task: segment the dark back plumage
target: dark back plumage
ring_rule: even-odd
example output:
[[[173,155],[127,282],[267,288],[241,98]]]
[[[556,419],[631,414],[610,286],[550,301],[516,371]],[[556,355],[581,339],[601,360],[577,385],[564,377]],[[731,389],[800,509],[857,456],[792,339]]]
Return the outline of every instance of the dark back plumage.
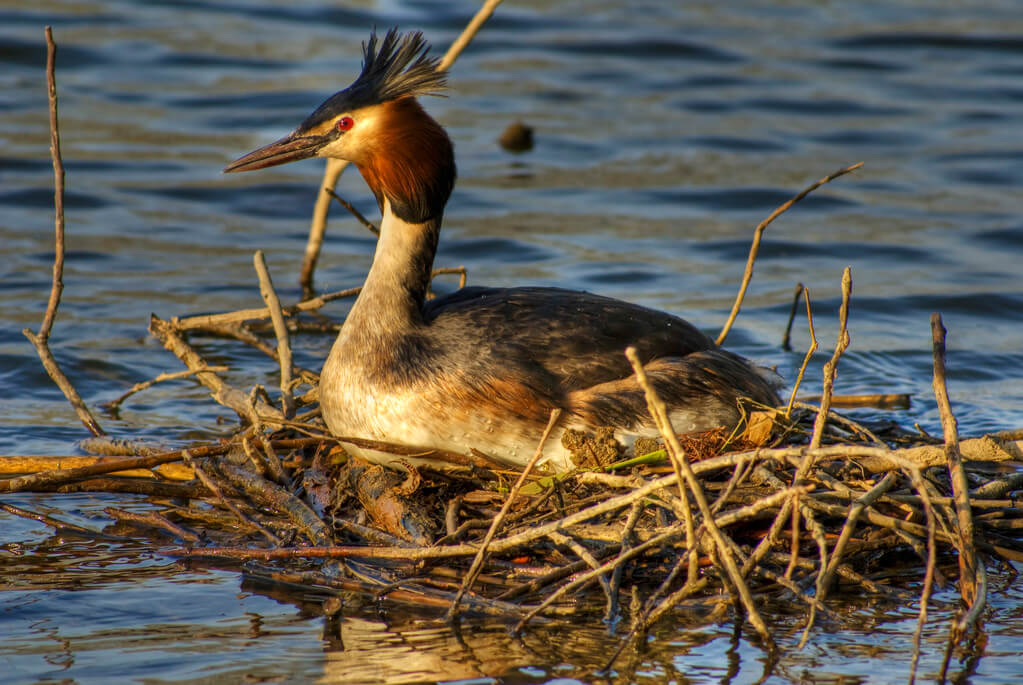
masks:
[[[447,72],[437,69],[438,59],[429,55],[429,46],[420,31],[403,35],[395,28],[391,28],[380,42],[374,30],[367,43],[363,43],[363,65],[361,73],[349,87],[330,97],[303,122],[299,129],[311,129],[341,113],[410,96],[437,95],[446,87]]]

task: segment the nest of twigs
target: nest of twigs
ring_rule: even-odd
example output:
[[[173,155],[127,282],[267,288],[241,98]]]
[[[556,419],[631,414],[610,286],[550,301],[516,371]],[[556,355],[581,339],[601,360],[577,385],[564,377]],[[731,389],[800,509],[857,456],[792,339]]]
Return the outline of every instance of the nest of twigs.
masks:
[[[0,482],[2,489],[90,489],[143,492],[163,498],[148,516],[108,508],[107,512],[124,523],[158,529],[178,546],[164,553],[238,563],[253,577],[303,588],[322,597],[327,615],[341,611],[337,598],[355,593],[449,616],[476,615],[502,619],[518,630],[530,622],[569,617],[611,621],[623,626],[623,648],[677,606],[704,610],[710,616],[735,607],[770,646],[773,638],[759,609],[767,598],[795,601],[807,609],[807,636],[816,616],[829,615],[827,596],[848,591],[902,601],[915,598],[906,588],[923,584],[923,609],[934,585],[959,580],[968,609],[983,607],[986,559],[1023,560],[1023,517],[1011,495],[1023,485],[1023,474],[998,463],[1020,461],[1023,435],[1004,435],[942,443],[922,433],[863,425],[830,410],[830,387],[845,335],[846,288],[839,345],[825,372],[825,394],[818,405],[798,403],[751,412],[739,430],[676,436],[661,422],[663,441],[639,441],[632,456],[607,445],[608,436],[568,435],[581,467],[567,474],[507,471],[482,456],[416,452],[386,443],[359,444],[396,453],[390,469],[352,458],[324,429],[315,402],[316,373],[293,367],[277,403],[260,387],[247,392],[231,386],[199,356],[189,337],[229,334],[280,359],[287,357],[263,340],[253,322],[276,318],[278,331],[314,329],[301,317],[330,297],[286,309],[253,310],[167,321],[153,317],[151,331],[189,367],[219,402],[235,409],[249,424],[232,438],[175,452],[145,454],[136,447],[97,438],[82,443],[87,450],[130,451],[137,456]],[[95,478],[97,473],[185,461],[184,473],[156,473],[156,479]],[[658,399],[649,388],[652,415],[659,421]],[[970,626],[967,613],[954,628],[959,634]],[[304,382],[312,388],[303,395],[289,393]]]

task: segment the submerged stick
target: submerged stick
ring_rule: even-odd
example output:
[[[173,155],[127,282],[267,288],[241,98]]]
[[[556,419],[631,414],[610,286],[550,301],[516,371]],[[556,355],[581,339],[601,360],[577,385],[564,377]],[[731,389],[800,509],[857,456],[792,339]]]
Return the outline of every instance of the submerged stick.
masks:
[[[48,342],[64,288],[62,278],[65,254],[64,185],[65,174],[61,157],[58,118],[58,107],[55,74],[56,45],[53,39],[51,26],[46,26],[45,31],[47,50],[47,61],[46,70],[49,106],[50,140],[50,149],[54,172],[55,238],[55,253],[51,291],[42,323],[38,334],[34,333],[27,327],[22,332],[34,346],[47,373],[67,398],[81,421],[94,436],[107,435],[89,410],[77,391],[60,368],[49,347]]]
[[[328,157],[320,187],[323,191],[317,195],[299,281],[306,299],[313,296],[313,276],[321,249],[326,228],[326,222],[334,189],[348,162]],[[437,65],[438,70],[448,70],[483,25],[488,20],[502,0],[486,0]]]
[[[864,165],[862,161],[835,172],[810,185],[791,199],[781,205],[756,227],[742,282],[730,314],[718,337],[715,341],[717,345],[723,344],[739,312],[746,292],[753,275],[755,261],[758,253],[762,235],[767,226],[779,216],[819,187]]]

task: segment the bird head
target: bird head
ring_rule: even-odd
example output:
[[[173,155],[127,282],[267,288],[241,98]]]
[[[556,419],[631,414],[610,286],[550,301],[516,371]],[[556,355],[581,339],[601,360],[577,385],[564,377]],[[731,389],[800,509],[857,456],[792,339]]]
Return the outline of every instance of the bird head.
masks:
[[[225,173],[255,170],[317,156],[346,160],[356,164],[383,209],[385,199],[389,200],[393,211],[404,220],[417,223],[440,216],[454,184],[455,170],[452,145],[443,128],[426,113],[415,98],[421,95],[436,95],[446,86],[446,72],[437,69],[438,60],[428,55],[429,47],[419,32],[403,35],[391,28],[380,42],[374,32],[363,46],[364,57],[362,71],[349,87],[331,96],[318,107],[289,135],[241,157],[224,169]]]

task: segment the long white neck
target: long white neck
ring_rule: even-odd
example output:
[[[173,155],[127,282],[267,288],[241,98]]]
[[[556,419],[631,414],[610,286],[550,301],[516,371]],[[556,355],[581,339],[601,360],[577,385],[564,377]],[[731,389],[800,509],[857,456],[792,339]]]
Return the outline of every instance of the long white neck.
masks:
[[[439,216],[424,223],[415,224],[404,221],[394,214],[389,200],[385,199],[379,237],[373,262],[362,290],[345,321],[341,336],[354,342],[358,339],[367,344],[401,333],[422,325],[422,309],[429,284],[438,238],[441,220]]]

